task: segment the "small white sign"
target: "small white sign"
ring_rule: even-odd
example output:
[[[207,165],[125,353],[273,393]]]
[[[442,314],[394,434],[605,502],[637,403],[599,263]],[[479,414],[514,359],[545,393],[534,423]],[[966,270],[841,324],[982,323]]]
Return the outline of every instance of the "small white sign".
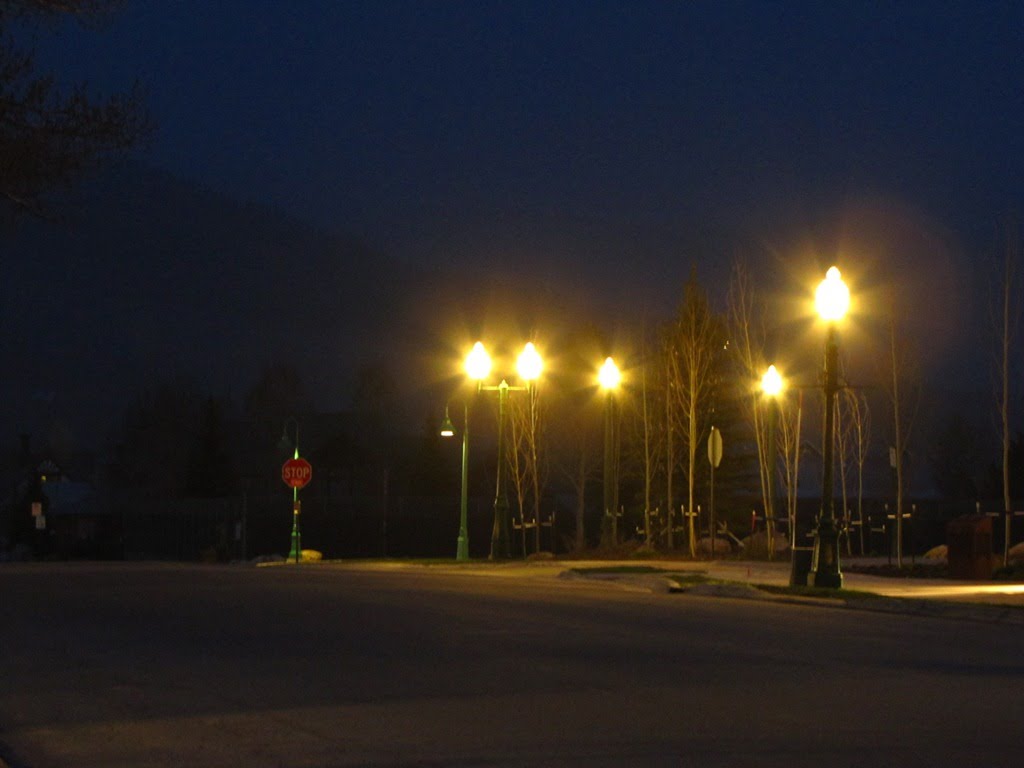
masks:
[[[36,522],[36,526],[35,526],[37,530],[45,530],[46,526],[45,516],[40,515],[35,518]]]

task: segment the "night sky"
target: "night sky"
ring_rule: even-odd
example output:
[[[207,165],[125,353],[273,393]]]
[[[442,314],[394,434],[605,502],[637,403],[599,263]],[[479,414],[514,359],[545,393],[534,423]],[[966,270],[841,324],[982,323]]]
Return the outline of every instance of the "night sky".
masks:
[[[41,61],[69,80],[88,80],[99,94],[141,81],[159,131],[133,156],[138,163],[230,200],[263,206],[359,246],[364,260],[425,290],[452,283],[435,315],[460,318],[450,325],[436,321],[425,334],[442,350],[484,324],[473,280],[507,273],[509,286],[602,317],[614,336],[616,318],[664,317],[675,305],[692,264],[720,305],[730,262],[745,256],[780,304],[836,261],[863,297],[878,296],[889,283],[901,286],[928,371],[986,388],[992,341],[978,337],[990,327],[985,297],[988,267],[1005,246],[1000,224],[1024,203],[1024,5],[1012,2],[760,2],[280,2],[187,0],[176,2],[131,2],[98,31],[70,27],[39,37]],[[343,407],[341,359],[355,353],[340,346],[308,374],[326,406]],[[412,315],[426,303],[423,296],[394,291],[395,315]],[[340,264],[362,275],[368,264]]]

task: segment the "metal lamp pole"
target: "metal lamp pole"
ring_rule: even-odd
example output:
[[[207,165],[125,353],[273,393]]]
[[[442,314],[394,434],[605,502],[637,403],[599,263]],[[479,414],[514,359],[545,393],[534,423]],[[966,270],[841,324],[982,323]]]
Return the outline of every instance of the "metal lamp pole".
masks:
[[[838,269],[832,266],[818,289],[816,300],[819,314],[829,323],[825,348],[823,389],[824,393],[824,416],[822,498],[815,532],[811,569],[808,575],[808,586],[836,588],[842,588],[842,578],[838,540],[839,533],[835,517],[833,475],[835,428],[835,397],[840,388],[838,382],[838,350],[835,322],[842,318],[849,306],[849,292],[842,280]]]
[[[598,372],[598,382],[606,392],[605,418],[604,461],[603,479],[604,483],[604,504],[605,516],[610,515],[610,525],[612,544],[617,545],[618,487],[616,447],[617,443],[615,403],[615,392],[621,382],[621,373],[613,359],[608,356]]]
[[[468,402],[464,404],[464,426],[462,440],[461,473],[460,522],[456,559],[461,562],[469,560],[468,549],[468,533],[467,526],[468,504],[468,467],[469,445],[469,407]]]
[[[457,545],[456,560],[461,562],[469,560],[468,551],[467,514],[468,510],[468,472],[469,438],[469,405],[467,400],[464,404],[464,424],[462,436],[461,465],[460,516],[460,524]],[[440,433],[442,437],[452,437],[455,432],[446,407],[445,417]]]
[[[768,556],[769,561],[774,560],[775,511],[776,505],[775,493],[777,450],[776,441],[776,433],[780,395],[783,387],[783,381],[774,364],[770,366],[762,378],[762,392],[767,398],[767,433],[766,437],[767,479],[766,487],[767,495],[765,515]]]
[[[811,569],[808,579],[809,586],[836,588],[842,587],[842,575],[840,571],[838,537],[834,506],[834,476],[835,396],[839,389],[837,372],[838,352],[835,328],[830,325],[825,349],[824,378],[824,398],[825,402],[824,425],[822,500],[816,526]]]
[[[506,487],[507,458],[506,419],[508,398],[511,391],[530,391],[535,380],[539,378],[543,365],[540,356],[531,341],[527,343],[517,361],[519,376],[526,382],[526,386],[510,386],[504,378],[497,387],[484,385],[483,381],[490,373],[491,361],[481,342],[476,343],[466,359],[465,368],[469,376],[478,382],[478,391],[497,391],[499,400],[498,429],[498,460],[491,545],[489,559],[506,559],[511,557],[509,527],[509,504]]]
[[[290,540],[291,546],[287,559],[293,559],[297,564],[300,560],[301,556],[301,536],[299,518],[301,508],[298,496],[298,487],[293,485],[293,521]],[[295,433],[295,437],[293,459],[299,459],[299,425],[298,420],[290,420],[294,422]],[[287,432],[288,420],[285,423],[285,432],[283,440],[287,440]]]

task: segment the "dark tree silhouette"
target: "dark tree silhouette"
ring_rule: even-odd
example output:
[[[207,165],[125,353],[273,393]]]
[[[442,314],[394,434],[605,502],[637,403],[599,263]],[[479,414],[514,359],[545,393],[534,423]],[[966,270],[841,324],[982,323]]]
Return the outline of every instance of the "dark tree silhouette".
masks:
[[[45,193],[71,181],[83,171],[110,154],[131,147],[151,131],[151,123],[143,105],[141,89],[137,83],[129,92],[102,98],[91,95],[84,85],[60,85],[52,74],[38,72],[34,50],[23,41],[40,26],[69,16],[83,23],[98,20],[120,4],[112,0],[0,0],[0,197],[16,210],[40,213],[43,209],[42,198]]]
[[[205,401],[199,419],[198,434],[192,449],[188,471],[186,493],[191,496],[206,498],[218,498],[232,495],[237,489],[237,475],[229,453],[225,431],[224,404],[211,397]]]

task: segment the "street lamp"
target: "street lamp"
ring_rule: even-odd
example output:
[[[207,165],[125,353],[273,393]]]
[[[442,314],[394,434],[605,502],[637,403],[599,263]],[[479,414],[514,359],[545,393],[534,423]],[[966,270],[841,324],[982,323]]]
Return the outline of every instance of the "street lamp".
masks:
[[[837,268],[833,266],[827,271],[825,279],[819,284],[815,297],[815,305],[819,315],[828,325],[825,349],[823,386],[824,394],[824,419],[822,501],[814,534],[814,546],[810,571],[807,582],[809,586],[833,588],[842,588],[842,577],[839,560],[838,531],[835,516],[833,492],[833,459],[835,428],[835,397],[840,388],[838,382],[838,351],[836,323],[844,317],[850,306],[850,293]]]
[[[761,387],[763,395],[770,401],[767,410],[767,444],[765,449],[767,461],[766,473],[767,477],[767,494],[765,515],[768,552],[769,561],[773,559],[774,555],[775,495],[776,466],[777,450],[775,442],[776,423],[778,416],[778,399],[784,387],[784,381],[774,364],[768,367],[761,380]]]
[[[464,404],[464,422],[462,436],[461,467],[460,523],[459,533],[457,541],[457,549],[456,560],[461,562],[469,560],[468,549],[467,514],[468,504],[468,463],[469,441],[469,405],[467,400]],[[446,407],[445,418],[441,430],[441,436],[448,438],[454,436],[455,430],[450,418]]]
[[[491,540],[490,559],[510,558],[509,507],[506,486],[507,463],[505,429],[508,396],[511,391],[531,391],[543,368],[542,358],[532,342],[527,343],[517,359],[517,371],[521,379],[525,382],[525,386],[510,386],[504,378],[495,386],[482,384],[491,371],[491,360],[482,343],[477,341],[466,359],[465,369],[468,375],[477,382],[478,391],[494,391],[498,393],[499,401],[498,428],[498,459],[494,513],[494,521]]]
[[[616,472],[615,393],[621,382],[621,373],[611,357],[607,357],[598,373],[598,382],[606,394],[605,422],[604,461],[603,481],[604,485],[604,499],[605,516],[611,515],[611,527],[612,545],[617,544],[617,530],[618,486]]]

